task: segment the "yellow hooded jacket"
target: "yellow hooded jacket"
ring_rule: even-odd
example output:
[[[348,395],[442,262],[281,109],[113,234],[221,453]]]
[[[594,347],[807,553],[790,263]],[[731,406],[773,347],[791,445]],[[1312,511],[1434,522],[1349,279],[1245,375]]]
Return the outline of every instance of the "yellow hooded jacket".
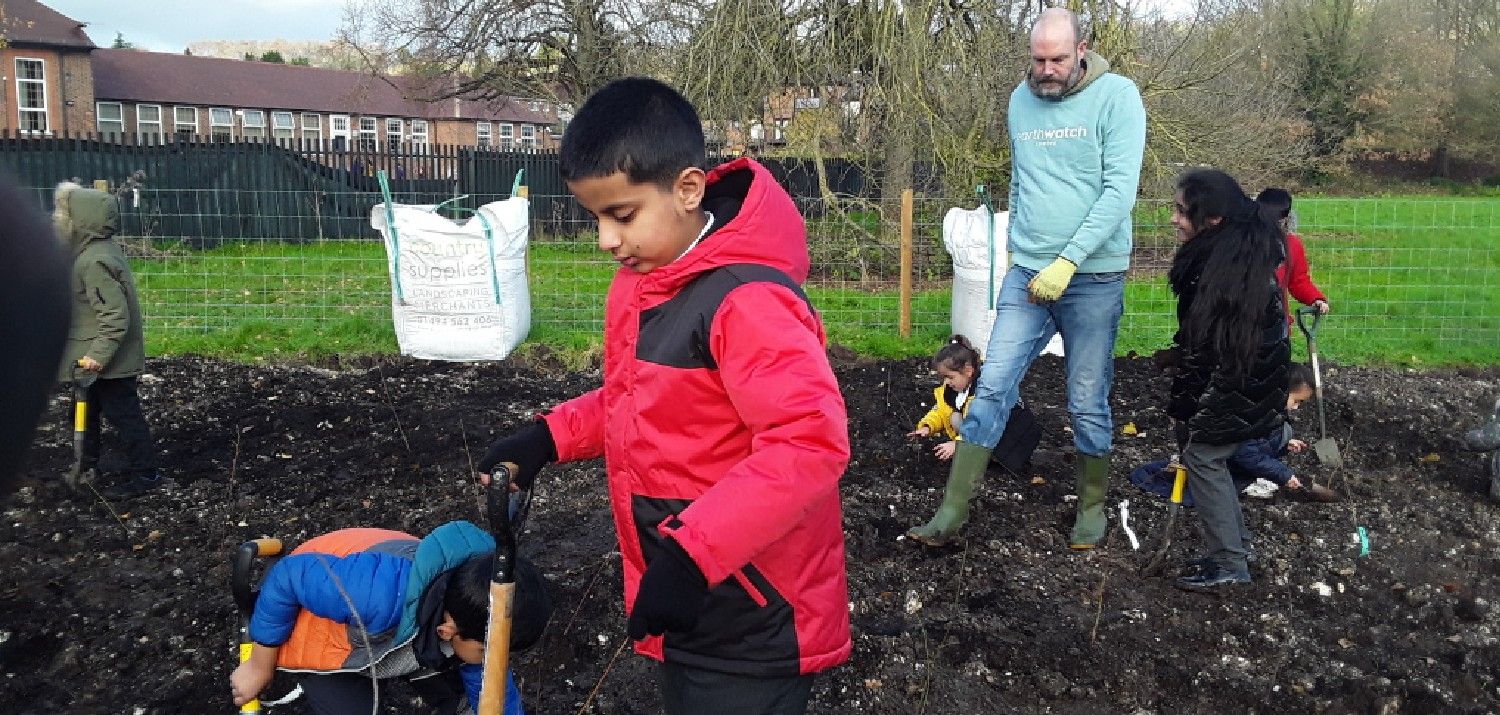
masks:
[[[952,418],[956,411],[960,418],[966,415],[971,399],[965,399],[961,408],[955,408],[960,393],[955,392],[945,384],[939,384],[934,391],[935,404],[917,424],[917,428],[928,427],[931,434],[944,433],[950,440],[962,440],[958,430],[954,427]]]

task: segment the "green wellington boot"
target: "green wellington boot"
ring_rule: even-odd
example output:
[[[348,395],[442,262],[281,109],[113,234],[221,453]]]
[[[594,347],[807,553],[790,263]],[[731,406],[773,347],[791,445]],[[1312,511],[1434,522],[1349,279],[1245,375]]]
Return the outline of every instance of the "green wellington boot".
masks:
[[[907,533],[908,538],[928,546],[937,547],[950,543],[967,521],[969,510],[969,502],[980,479],[984,474],[992,451],[965,441],[959,441],[956,446],[942,504],[936,514],[926,525],[911,528]]]
[[[1076,519],[1069,540],[1069,548],[1077,550],[1092,549],[1104,536],[1107,525],[1105,501],[1108,486],[1109,458],[1079,455],[1077,470],[1077,483],[1078,507]]]

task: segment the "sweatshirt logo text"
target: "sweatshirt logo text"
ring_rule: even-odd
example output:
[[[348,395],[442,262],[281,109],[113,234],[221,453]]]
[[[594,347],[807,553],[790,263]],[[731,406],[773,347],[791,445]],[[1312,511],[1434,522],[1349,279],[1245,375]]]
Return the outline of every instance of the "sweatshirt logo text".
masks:
[[[1089,132],[1087,126],[1079,125],[1080,126],[1043,129],[1036,129],[1023,132],[1016,135],[1016,141],[1041,142],[1045,145],[1051,144],[1061,139],[1079,139],[1089,137]]]

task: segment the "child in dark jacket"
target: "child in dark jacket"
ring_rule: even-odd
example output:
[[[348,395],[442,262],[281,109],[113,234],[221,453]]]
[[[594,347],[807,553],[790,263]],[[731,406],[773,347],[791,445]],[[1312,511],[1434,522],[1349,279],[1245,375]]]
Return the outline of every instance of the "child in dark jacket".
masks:
[[[1178,181],[1172,221],[1180,241],[1168,278],[1177,299],[1179,329],[1173,339],[1180,359],[1167,412],[1173,419],[1207,549],[1205,569],[1179,578],[1175,585],[1189,590],[1212,590],[1249,580],[1244,522],[1235,486],[1227,464],[1244,443],[1280,430],[1284,422],[1290,349],[1281,296],[1274,274],[1284,255],[1284,234],[1226,173],[1207,169],[1190,171]]]
[[[1241,491],[1257,496],[1270,496],[1253,493],[1256,480],[1263,480],[1314,501],[1329,502],[1338,500],[1338,494],[1327,487],[1299,478],[1282,458],[1288,453],[1297,454],[1305,450],[1307,445],[1304,441],[1292,438],[1291,422],[1285,422],[1281,428],[1262,438],[1246,441],[1228,461],[1228,467],[1236,485]],[[1314,397],[1313,376],[1307,365],[1294,364],[1289,367],[1287,409],[1289,413],[1298,409],[1301,403]]]
[[[370,681],[403,677],[427,703],[443,712],[456,712],[463,697],[472,709],[479,696],[495,542],[490,534],[467,521],[445,523],[422,540],[403,532],[370,528],[342,529],[313,538],[273,565],[264,578],[249,627],[252,654],[229,678],[236,706],[258,697],[278,669],[303,674],[299,681],[310,709],[318,715],[352,715],[372,712],[374,697]],[[542,577],[529,562],[518,561],[511,650],[519,651],[539,639],[550,612]],[[519,691],[507,673],[506,715],[522,715]]]
[[[1265,437],[1245,441],[1226,462],[1237,492],[1247,496],[1270,498],[1279,488],[1314,501],[1327,502],[1338,500],[1338,495],[1330,489],[1299,477],[1282,458],[1289,453],[1296,454],[1306,450],[1306,442],[1292,438],[1292,427],[1288,422]],[[1168,460],[1158,460],[1138,466],[1130,476],[1131,481],[1145,491],[1164,497],[1170,494],[1174,477]],[[1289,367],[1287,407],[1288,412],[1296,411],[1301,403],[1313,397],[1312,372],[1305,365],[1294,364]],[[1184,505],[1195,506],[1190,489],[1184,496]]]
[[[633,78],[611,82],[587,100],[569,125],[560,152],[561,171],[578,202],[598,219],[599,247],[620,264],[605,299],[603,387],[554,407],[542,418],[494,444],[477,466],[482,482],[501,461],[518,465],[512,478],[527,487],[545,462],[603,458],[622,557],[627,630],[639,653],[661,661],[660,682],[667,713],[743,712],[799,713],[807,707],[813,675],[847,661],[852,650],[838,482],[850,457],[846,409],[826,352],[823,324],[800,287],[811,268],[804,223],[789,195],[760,163],[742,157],[705,173],[703,125],[689,101],[656,80]]]

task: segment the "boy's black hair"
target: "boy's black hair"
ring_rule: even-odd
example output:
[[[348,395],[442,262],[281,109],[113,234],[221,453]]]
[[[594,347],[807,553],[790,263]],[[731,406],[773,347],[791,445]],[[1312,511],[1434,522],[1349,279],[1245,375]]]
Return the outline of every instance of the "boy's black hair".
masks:
[[[1287,386],[1289,391],[1294,391],[1306,388],[1312,388],[1314,383],[1314,376],[1310,368],[1305,364],[1293,362],[1289,368],[1287,378]]]
[[[494,566],[494,553],[484,553],[470,558],[453,570],[443,600],[443,609],[453,617],[459,635],[467,639],[483,641],[486,637],[489,612],[489,593]],[[539,641],[551,616],[552,608],[546,580],[538,568],[524,557],[517,557],[515,565],[515,589],[512,607],[511,650],[517,652],[527,649]]]
[[[683,169],[703,166],[705,160],[705,139],[700,119],[693,105],[677,91],[658,80],[641,77],[632,77],[613,81],[593,94],[578,111],[565,131],[560,148],[560,172],[565,181],[606,177],[621,171],[634,183],[653,183],[668,189]]]
[[[489,591],[494,565],[494,553],[486,553],[471,557],[456,568],[450,578],[443,602],[443,609],[453,617],[459,635],[470,640],[484,640],[488,625]]]
[[[1278,220],[1288,218],[1292,205],[1292,196],[1286,189],[1271,187],[1261,191],[1255,199],[1273,219]]]

